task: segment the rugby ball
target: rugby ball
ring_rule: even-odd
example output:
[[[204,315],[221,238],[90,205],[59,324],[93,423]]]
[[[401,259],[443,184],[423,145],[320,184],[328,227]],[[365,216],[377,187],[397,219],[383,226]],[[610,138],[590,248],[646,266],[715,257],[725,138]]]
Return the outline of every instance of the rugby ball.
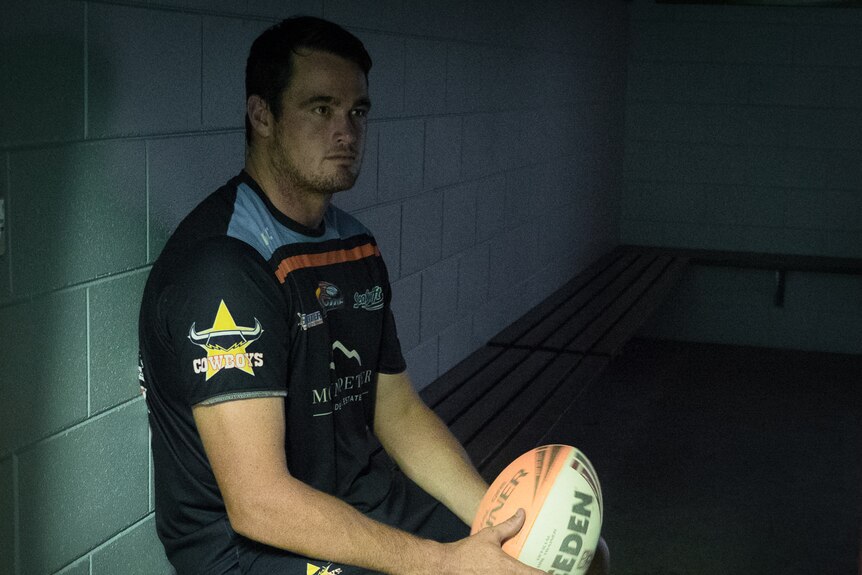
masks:
[[[475,533],[486,527],[497,525],[509,518],[521,507],[526,514],[525,524],[517,535],[503,544],[503,550],[511,556],[526,564],[546,572],[559,575],[581,575],[588,569],[598,545],[603,513],[601,487],[593,466],[582,452],[569,445],[545,445],[531,450],[517,458],[499,474],[484,496],[472,525],[471,533]]]

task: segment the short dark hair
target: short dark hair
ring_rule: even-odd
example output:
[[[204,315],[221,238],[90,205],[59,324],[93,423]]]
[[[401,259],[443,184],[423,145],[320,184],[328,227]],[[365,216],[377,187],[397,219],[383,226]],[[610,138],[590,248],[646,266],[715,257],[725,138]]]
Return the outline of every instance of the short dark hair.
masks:
[[[292,57],[301,49],[324,51],[344,58],[357,64],[364,73],[367,81],[372,61],[362,42],[355,36],[337,24],[319,18],[307,16],[298,16],[285,19],[264,31],[252,44],[247,61],[245,79],[246,99],[252,95],[258,95],[266,102],[276,119],[281,115],[281,95],[288,87],[292,73]],[[251,124],[246,113],[245,119],[246,141],[250,145],[252,132]]]

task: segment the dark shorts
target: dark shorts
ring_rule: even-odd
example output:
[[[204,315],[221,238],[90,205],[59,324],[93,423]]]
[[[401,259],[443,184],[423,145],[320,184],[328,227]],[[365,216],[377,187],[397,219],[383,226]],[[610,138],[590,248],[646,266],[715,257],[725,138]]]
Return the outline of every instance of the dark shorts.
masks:
[[[399,476],[385,502],[379,507],[365,514],[374,519],[425,538],[443,542],[456,541],[469,535],[469,527],[446,508],[405,477]],[[239,557],[241,572],[245,575],[306,575],[311,572],[320,575],[355,575],[377,573],[373,571],[346,565],[331,563],[325,559],[303,557],[289,552],[266,546],[246,539],[240,549]]]

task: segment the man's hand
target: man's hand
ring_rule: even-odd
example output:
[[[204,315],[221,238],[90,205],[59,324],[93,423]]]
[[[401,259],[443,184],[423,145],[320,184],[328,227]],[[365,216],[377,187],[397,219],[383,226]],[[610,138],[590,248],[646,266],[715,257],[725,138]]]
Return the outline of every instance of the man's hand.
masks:
[[[449,547],[444,554],[444,562],[439,572],[443,574],[478,575],[538,575],[543,572],[521,563],[503,552],[501,547],[504,542],[517,534],[525,522],[525,512],[519,509],[516,514],[504,522],[496,526],[486,528],[467,538],[447,545]]]

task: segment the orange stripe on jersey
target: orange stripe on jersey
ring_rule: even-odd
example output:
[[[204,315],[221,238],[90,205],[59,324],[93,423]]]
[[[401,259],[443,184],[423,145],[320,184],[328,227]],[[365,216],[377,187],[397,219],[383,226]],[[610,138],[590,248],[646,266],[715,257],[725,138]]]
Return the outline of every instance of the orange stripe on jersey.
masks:
[[[376,245],[368,243],[349,249],[336,250],[317,254],[304,254],[288,257],[281,261],[275,273],[280,283],[285,283],[287,275],[297,270],[312,267],[320,267],[329,265],[354,261],[373,256],[380,256],[380,251]]]

